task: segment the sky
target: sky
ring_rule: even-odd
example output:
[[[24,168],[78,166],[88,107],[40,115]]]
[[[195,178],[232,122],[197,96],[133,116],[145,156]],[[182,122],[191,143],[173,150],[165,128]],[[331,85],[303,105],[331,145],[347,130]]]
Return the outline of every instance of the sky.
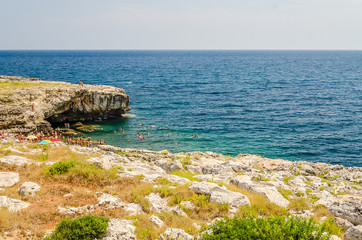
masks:
[[[25,49],[165,49],[217,49],[221,50],[228,49],[283,49],[358,50],[362,50],[362,0],[101,0],[0,0],[0,50]]]

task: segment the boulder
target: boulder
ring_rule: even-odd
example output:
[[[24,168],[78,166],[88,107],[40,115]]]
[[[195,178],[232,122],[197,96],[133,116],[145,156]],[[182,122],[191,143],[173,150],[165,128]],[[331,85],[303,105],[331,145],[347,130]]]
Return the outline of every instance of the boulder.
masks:
[[[344,240],[361,240],[362,238],[362,225],[357,225],[359,226],[355,226],[348,229],[344,235]]]
[[[195,238],[184,231],[185,230],[174,228],[168,228],[164,233],[160,235],[160,239],[163,240],[192,240]]]
[[[347,201],[340,204],[331,206],[332,207],[328,208],[329,212],[334,215],[341,218],[345,219],[349,221],[355,225],[362,225],[362,205],[360,201],[357,202]]]
[[[110,219],[107,230],[108,234],[104,237],[99,240],[136,240],[136,236],[135,236],[134,232],[136,228],[132,225],[132,221],[130,220]]]
[[[0,172],[0,187],[10,187],[15,185],[19,180],[19,173],[9,172]]]
[[[17,199],[7,198],[9,197],[4,196],[0,196],[0,208],[3,207],[9,208],[7,209],[10,211],[15,212],[19,211],[24,208],[28,207],[30,204]]]
[[[29,196],[33,196],[38,192],[40,191],[40,187],[37,183],[31,182],[25,182],[19,187],[18,191],[19,195],[23,197]]]

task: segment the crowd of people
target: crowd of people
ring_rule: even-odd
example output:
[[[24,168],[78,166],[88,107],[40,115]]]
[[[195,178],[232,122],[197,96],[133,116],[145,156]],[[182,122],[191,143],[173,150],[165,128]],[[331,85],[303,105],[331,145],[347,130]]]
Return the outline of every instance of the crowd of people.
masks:
[[[46,140],[54,142],[54,141],[63,142],[69,145],[76,145],[90,147],[94,146],[94,144],[98,145],[104,145],[107,143],[103,140],[98,140],[94,143],[91,137],[69,137],[71,136],[66,137],[63,135],[61,130],[59,127],[52,131],[53,132],[45,133],[42,131],[38,132],[40,133],[28,134],[24,134],[21,132],[17,135],[12,135],[9,133],[4,129],[1,132],[0,136],[0,140],[6,140],[8,136],[13,136],[17,142],[25,142],[38,143],[42,141]]]
[[[23,134],[21,132],[16,136],[17,142],[23,142],[27,141],[31,142],[36,143],[40,142],[44,140],[55,141],[61,141],[69,145],[75,145],[91,147],[95,145],[104,145],[107,143],[103,140],[99,140],[93,141],[91,137],[86,137],[80,136],[74,137],[68,136],[64,136],[64,134],[70,127],[70,123],[64,123],[64,129],[57,128],[51,132],[45,133],[41,132],[29,135]],[[150,135],[147,129],[147,132],[141,133],[141,131],[137,132],[136,136],[138,140],[144,140],[148,138],[144,135]],[[0,136],[0,140],[4,139],[10,134],[3,129]],[[123,134],[128,134],[128,131],[120,127],[119,131]],[[174,131],[166,134],[169,137],[175,134]],[[139,126],[144,127],[148,129],[144,124],[140,123],[139,122]],[[196,134],[190,136],[196,138],[200,136]],[[149,128],[156,128],[153,125]],[[118,131],[114,130],[112,131],[115,133]],[[167,128],[158,128],[161,129],[169,129]],[[179,136],[179,132],[175,135]],[[177,141],[173,142],[177,145]]]

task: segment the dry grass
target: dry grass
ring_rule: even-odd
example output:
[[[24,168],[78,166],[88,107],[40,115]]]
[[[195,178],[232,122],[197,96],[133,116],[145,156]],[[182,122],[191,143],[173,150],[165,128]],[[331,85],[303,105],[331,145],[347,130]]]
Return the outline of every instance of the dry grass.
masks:
[[[287,215],[287,211],[283,208],[274,203],[273,203],[268,200],[261,194],[256,193],[243,189],[236,187],[238,186],[232,185],[227,185],[228,189],[235,192],[239,192],[247,196],[251,203],[251,206],[241,206],[237,214],[238,217],[262,216],[278,216]]]
[[[134,224],[135,222],[136,229],[135,233],[137,237],[137,239],[142,240],[151,240],[158,239],[160,235],[168,228],[172,227],[173,228],[180,228],[185,230],[188,234],[194,235],[197,233],[197,229],[193,225],[194,221],[187,217],[176,215],[172,213],[166,212],[167,213],[156,214],[165,224],[161,227],[155,226],[149,219],[152,214],[146,214],[138,215],[135,219]]]
[[[64,207],[67,206],[78,207],[86,205],[93,205],[97,203],[97,192],[108,192],[116,190],[121,197],[124,190],[130,192],[135,186],[142,185],[139,178],[121,178],[117,177],[113,179],[107,174],[108,170],[97,169],[96,174],[103,173],[102,177],[98,179],[92,175],[88,176],[84,175],[77,176],[74,172],[67,175],[54,177],[54,176],[47,177],[45,172],[48,167],[33,164],[24,166],[4,165],[0,165],[0,171],[13,172],[18,172],[20,176],[20,181],[12,187],[5,188],[2,195],[17,199],[21,199],[17,190],[22,183],[26,181],[30,181],[38,183],[42,188],[35,196],[22,199],[31,204],[29,207],[17,213],[8,212],[7,210],[1,210],[0,223],[0,237],[6,232],[16,232],[17,237],[22,238],[23,234],[28,230],[32,233],[30,236],[36,239],[41,237],[45,231],[50,231],[54,229],[60,220],[67,216],[58,213],[58,206]],[[126,218],[127,216],[122,209],[112,210],[97,206],[91,214],[101,216],[112,218]],[[71,195],[67,197],[63,196],[70,193]],[[79,217],[80,215],[73,217]]]

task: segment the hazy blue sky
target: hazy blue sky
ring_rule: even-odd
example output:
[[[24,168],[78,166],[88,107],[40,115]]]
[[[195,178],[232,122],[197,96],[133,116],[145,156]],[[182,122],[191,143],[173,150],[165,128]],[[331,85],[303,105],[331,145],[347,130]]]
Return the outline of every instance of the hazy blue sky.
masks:
[[[0,49],[362,49],[362,0],[101,0],[0,0]]]

